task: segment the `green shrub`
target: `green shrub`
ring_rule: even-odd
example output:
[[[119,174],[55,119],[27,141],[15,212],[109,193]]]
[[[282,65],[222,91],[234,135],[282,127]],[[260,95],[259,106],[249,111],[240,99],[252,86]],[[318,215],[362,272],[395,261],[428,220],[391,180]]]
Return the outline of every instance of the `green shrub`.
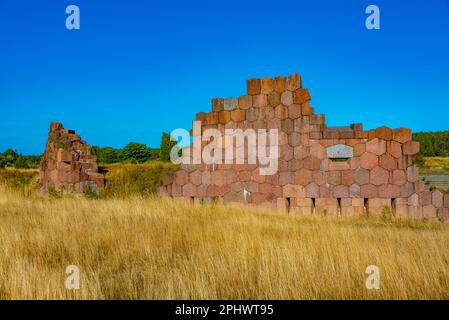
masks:
[[[123,159],[129,161],[136,163],[143,163],[150,160],[154,159],[154,157],[150,149],[144,144],[139,143],[135,142],[130,142],[123,150]]]
[[[106,186],[103,194],[107,197],[113,197],[117,196],[122,197],[132,195],[150,195],[156,193],[158,188],[161,184],[163,176],[168,172],[176,170],[179,167],[170,163],[158,162],[155,161],[142,164],[115,164],[106,166],[107,173],[106,176]]]
[[[163,132],[162,134],[160,146],[160,153],[159,157],[161,161],[170,161],[170,153],[173,147],[177,144],[176,141],[171,141],[170,136],[170,134]]]
[[[393,216],[391,208],[387,206],[384,206],[381,212],[381,219],[385,221],[391,221],[393,218]]]
[[[61,190],[59,191],[52,187],[48,188],[48,193],[51,198],[59,199],[63,197],[63,190]]]
[[[99,199],[101,196],[99,192],[98,191],[91,188],[88,188],[84,193],[85,198],[90,199]]]

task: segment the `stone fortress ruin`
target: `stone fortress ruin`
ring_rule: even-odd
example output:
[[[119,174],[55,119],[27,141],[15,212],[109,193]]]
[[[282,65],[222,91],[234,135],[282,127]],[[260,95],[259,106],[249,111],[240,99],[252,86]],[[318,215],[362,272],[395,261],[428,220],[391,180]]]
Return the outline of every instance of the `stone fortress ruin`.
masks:
[[[207,164],[184,165],[176,172],[167,174],[160,189],[161,194],[204,202],[218,199],[226,203],[238,202],[253,206],[305,214],[362,215],[366,214],[379,215],[386,207],[397,217],[416,219],[449,219],[449,195],[436,190],[431,191],[420,178],[417,167],[412,163],[412,156],[419,152],[419,143],[412,140],[411,129],[401,128],[393,130],[385,126],[366,131],[361,124],[352,124],[346,127],[326,127],[324,114],[314,114],[314,108],[310,106],[311,97],[308,90],[301,85],[301,78],[297,73],[287,77],[253,79],[247,80],[247,94],[238,98],[212,99],[212,112],[196,114],[196,120],[201,122],[201,130],[217,129],[224,134],[225,129],[278,129],[279,160],[277,173],[272,175],[261,175],[259,171],[260,164]]]
[[[92,155],[91,148],[75,131],[64,129],[61,123],[53,122],[50,127],[46,149],[41,161],[40,172],[40,182],[42,191],[47,191],[51,189],[58,191],[64,191],[78,193],[83,193],[89,190],[99,192],[104,186],[105,180],[103,174],[99,173],[95,155]]]

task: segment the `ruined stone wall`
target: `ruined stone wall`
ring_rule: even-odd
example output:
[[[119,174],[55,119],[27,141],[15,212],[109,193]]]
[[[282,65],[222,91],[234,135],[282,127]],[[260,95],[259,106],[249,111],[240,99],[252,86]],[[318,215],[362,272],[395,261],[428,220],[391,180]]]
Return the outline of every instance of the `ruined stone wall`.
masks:
[[[314,108],[310,106],[311,98],[308,89],[302,88],[300,75],[295,74],[287,78],[282,76],[274,78],[253,79],[247,80],[247,95],[238,98],[212,99],[212,112],[196,114],[196,120],[201,121],[202,131],[214,127],[222,132],[226,129],[279,129],[279,169],[276,174],[268,176],[259,175],[259,164],[220,164],[212,166],[203,164],[184,166],[178,172],[165,176],[160,193],[174,197],[183,197],[206,202],[215,197],[221,199],[226,203],[236,202],[306,214],[320,214],[324,213],[346,215],[380,214],[384,207],[389,207],[396,216],[417,219],[449,219],[449,195],[436,191],[432,191],[420,180],[417,167],[412,163],[412,155],[419,153],[419,143],[412,140],[411,130],[403,128],[393,130],[384,126],[364,132],[362,124],[353,124],[347,127],[326,127],[324,114],[314,114]]]
[[[63,128],[62,124],[54,122],[51,125],[45,152],[41,161],[40,174],[41,191],[46,191],[50,188],[57,190],[63,190],[69,192],[82,193],[90,189],[97,191],[101,190],[104,186],[104,175],[99,173],[96,161],[96,156],[92,155],[91,148],[86,142],[81,140],[81,137],[72,130],[67,130]]]

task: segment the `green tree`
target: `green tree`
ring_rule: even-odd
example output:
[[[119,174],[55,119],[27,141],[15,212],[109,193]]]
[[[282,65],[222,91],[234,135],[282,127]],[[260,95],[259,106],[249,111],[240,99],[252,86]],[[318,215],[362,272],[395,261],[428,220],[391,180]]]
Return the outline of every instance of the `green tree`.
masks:
[[[7,149],[3,154],[3,158],[6,164],[6,166],[13,166],[15,162],[19,157],[19,154],[15,151],[11,149]]]
[[[123,161],[123,151],[120,149],[115,149],[110,147],[106,147],[102,148],[97,146],[93,146],[92,149],[93,154],[97,156],[97,161],[100,163],[104,163],[108,164],[113,163],[117,163]]]
[[[160,156],[159,156],[162,161],[170,161],[170,153],[174,145],[175,146],[176,145],[176,141],[171,141],[170,136],[170,134],[163,132],[162,134],[160,146]]]
[[[153,157],[150,149],[144,144],[139,143],[135,142],[130,142],[123,150],[123,156],[124,160],[133,161],[133,162],[142,163],[153,159]]]

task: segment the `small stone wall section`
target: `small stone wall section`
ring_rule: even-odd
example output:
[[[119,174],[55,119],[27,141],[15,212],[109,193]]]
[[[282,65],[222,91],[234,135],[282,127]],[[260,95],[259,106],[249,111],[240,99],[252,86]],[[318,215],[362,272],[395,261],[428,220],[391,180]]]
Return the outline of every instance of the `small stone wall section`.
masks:
[[[238,202],[252,206],[283,210],[305,214],[333,214],[345,216],[370,214],[379,215],[386,206],[397,216],[414,219],[449,219],[449,195],[430,190],[419,177],[418,169],[412,162],[412,156],[419,152],[419,143],[412,140],[412,131],[406,128],[392,129],[384,126],[364,132],[362,124],[352,124],[346,127],[327,127],[324,114],[315,114],[308,89],[302,87],[301,78],[297,73],[287,77],[252,79],[247,80],[247,94],[238,98],[216,98],[212,100],[212,112],[199,112],[195,119],[201,121],[203,131],[210,128],[218,129],[224,134],[224,129],[279,129],[280,166],[277,174],[270,176],[260,176],[258,164],[219,164],[212,167],[203,164],[183,166],[179,171],[165,176],[159,193],[170,196],[187,198],[197,201],[207,202],[215,198],[227,203]],[[337,161],[328,158],[328,147],[340,145],[352,148],[353,156],[344,161]],[[250,195],[245,199],[245,189]]]
[[[61,123],[53,122],[50,127],[46,149],[41,161],[40,172],[40,182],[42,191],[47,191],[51,188],[57,191],[63,190],[68,192],[83,193],[88,190],[99,191],[104,188],[105,182],[104,174],[98,173],[98,168],[95,155],[92,155],[91,148],[75,131],[64,129]]]

